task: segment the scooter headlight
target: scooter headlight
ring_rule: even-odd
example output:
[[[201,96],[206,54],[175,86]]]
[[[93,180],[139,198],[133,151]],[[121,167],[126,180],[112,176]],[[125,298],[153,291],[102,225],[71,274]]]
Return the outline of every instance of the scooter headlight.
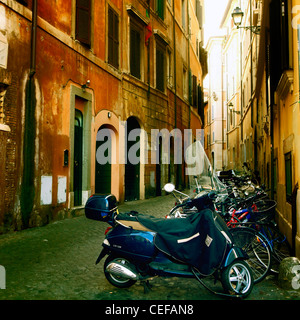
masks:
[[[104,239],[103,244],[108,245],[106,246],[110,246],[110,244],[108,240],[106,239]]]

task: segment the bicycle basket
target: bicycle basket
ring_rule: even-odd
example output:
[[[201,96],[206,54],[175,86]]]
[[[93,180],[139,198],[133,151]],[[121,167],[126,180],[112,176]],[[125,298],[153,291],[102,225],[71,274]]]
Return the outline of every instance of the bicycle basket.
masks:
[[[274,220],[275,216],[275,210],[277,203],[276,201],[272,200],[261,200],[253,203],[251,216],[250,217],[249,221],[254,222],[264,222]]]

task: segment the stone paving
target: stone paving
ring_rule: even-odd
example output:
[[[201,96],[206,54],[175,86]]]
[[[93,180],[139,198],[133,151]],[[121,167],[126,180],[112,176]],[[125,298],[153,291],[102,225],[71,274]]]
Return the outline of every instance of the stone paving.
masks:
[[[104,238],[104,233],[108,225],[104,223],[87,219],[83,214],[74,218],[58,221],[42,227],[29,229],[0,236],[0,264],[6,269],[6,289],[0,289],[0,300],[219,300],[225,299],[209,292],[195,280],[191,279],[169,278],[154,278],[151,282],[153,286],[149,293],[144,293],[144,287],[138,283],[127,289],[118,289],[114,287],[105,279],[103,271],[103,260],[96,266],[95,262],[101,249],[101,245]],[[277,284],[275,276],[271,275],[255,286],[248,300],[272,300],[276,299],[285,300],[300,300],[300,293],[296,291],[288,291],[280,289]],[[150,214],[162,218],[174,204],[174,197],[166,196],[126,203],[119,206],[120,212],[135,210],[145,214]]]

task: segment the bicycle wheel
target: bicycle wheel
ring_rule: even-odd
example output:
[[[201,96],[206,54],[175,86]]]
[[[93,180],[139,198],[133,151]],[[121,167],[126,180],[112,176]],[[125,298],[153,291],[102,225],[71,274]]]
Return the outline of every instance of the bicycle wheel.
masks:
[[[270,223],[266,224],[263,224],[260,228],[260,232],[263,233],[268,240],[272,248],[272,262],[271,271],[275,273],[279,273],[279,266],[281,261],[285,258],[291,256],[291,248],[286,238],[286,236],[281,233],[278,228],[276,224]]]
[[[253,203],[251,216],[250,221],[261,223],[259,222],[266,222],[273,221],[275,214],[275,210],[277,203],[276,201],[272,200],[260,200]]]
[[[267,275],[270,269],[271,265],[272,253],[271,248],[266,238],[259,232],[251,228],[245,227],[239,227],[230,229],[235,245],[241,248],[246,252],[249,257],[246,261],[252,270],[254,281],[255,284],[263,280]]]

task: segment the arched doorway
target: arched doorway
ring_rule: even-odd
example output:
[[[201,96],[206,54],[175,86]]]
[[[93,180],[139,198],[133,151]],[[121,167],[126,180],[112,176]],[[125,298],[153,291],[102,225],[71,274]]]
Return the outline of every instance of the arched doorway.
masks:
[[[129,201],[136,200],[140,198],[140,194],[139,190],[140,184],[140,146],[141,130],[139,123],[135,117],[128,117],[126,124],[127,131],[126,144],[127,146],[125,170],[125,201]],[[134,129],[138,129],[134,131]]]
[[[106,194],[111,193],[111,177],[112,171],[111,173],[112,147],[112,130],[104,125],[99,128],[97,135],[96,142],[96,154],[95,177],[95,193]]]

